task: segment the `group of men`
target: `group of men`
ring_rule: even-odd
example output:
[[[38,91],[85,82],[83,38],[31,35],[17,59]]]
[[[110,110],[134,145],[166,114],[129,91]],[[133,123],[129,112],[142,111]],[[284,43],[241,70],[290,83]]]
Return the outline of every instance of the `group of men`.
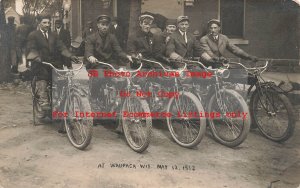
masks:
[[[224,56],[225,49],[242,58],[255,61],[257,58],[248,54],[241,49],[230,43],[228,38],[224,35],[220,34],[221,26],[220,21],[214,19],[209,21],[207,26],[209,32],[198,41],[189,31],[190,19],[186,16],[180,16],[175,20],[167,20],[165,31],[158,34],[154,34],[150,31],[154,21],[154,17],[148,14],[142,14],[139,18],[139,28],[136,32],[135,36],[129,38],[127,44],[127,53],[124,52],[114,32],[110,32],[111,18],[106,15],[101,15],[97,17],[97,30],[85,36],[85,57],[87,69],[92,69],[103,68],[96,61],[101,61],[115,65],[122,63],[133,62],[132,57],[141,56],[145,58],[156,60],[173,67],[172,60],[179,61],[183,59],[188,59],[192,57],[200,57],[205,61],[213,63],[215,59],[219,58]],[[63,63],[69,60],[77,60],[77,57],[72,55],[68,49],[69,41],[63,42],[55,32],[49,32],[50,22],[50,17],[42,16],[38,19],[38,29],[30,33],[28,38],[27,45],[28,54],[27,59],[32,61],[32,69],[38,80],[37,85],[40,89],[40,95],[42,109],[49,109],[49,103],[47,100],[47,82],[51,77],[51,72],[50,68],[42,64],[41,61],[54,62],[56,67],[62,67],[61,61],[57,61],[57,53],[64,57]],[[102,82],[98,80],[98,82],[90,82],[90,92],[93,99],[99,93],[98,89]],[[66,65],[71,69],[71,64]],[[56,30],[58,33],[62,31]],[[61,23],[55,22],[59,25]]]
[[[221,24],[219,20],[213,19],[208,22],[208,28],[209,32],[198,41],[193,34],[188,31],[190,22],[189,18],[186,16],[180,16],[175,20],[168,20],[166,23],[166,28],[162,33],[154,34],[150,31],[154,21],[154,16],[147,14],[142,14],[139,18],[139,27],[134,36],[129,38],[127,44],[127,55],[121,48],[115,35],[109,32],[109,28],[111,21],[110,17],[106,15],[100,15],[97,19],[97,23],[98,31],[88,36],[87,37],[85,45],[85,57],[88,61],[87,68],[96,69],[101,68],[101,65],[97,64],[97,60],[111,63],[112,64],[117,64],[117,59],[127,60],[132,62],[132,57],[141,56],[145,58],[159,61],[170,66],[176,67],[174,61],[180,61],[184,59],[189,59],[193,57],[201,57],[203,61],[211,62],[212,63],[217,59],[225,55],[225,50],[227,49],[236,55],[242,58],[256,61],[257,58],[248,54],[236,46],[230,43],[228,38],[224,35],[220,34]],[[99,93],[98,89],[101,81],[94,81],[90,84],[92,99]],[[152,66],[146,65],[144,66],[148,68]]]
[[[50,110],[50,106],[49,101],[47,90],[48,83],[52,78],[52,71],[50,67],[46,65],[42,64],[42,62],[48,62],[52,63],[55,67],[59,68],[63,68],[65,64],[68,68],[72,68],[71,60],[76,61],[79,59],[72,55],[68,49],[70,47],[71,39],[63,35],[68,35],[61,27],[62,23],[60,20],[55,22],[55,31],[50,31],[50,26],[51,20],[50,16],[44,15],[40,15],[37,19],[38,24],[37,29],[33,31],[28,35],[27,40],[26,46],[27,56],[27,60],[31,62],[31,70],[33,74],[37,77],[36,86],[38,93],[40,97],[40,105],[43,110]],[[63,40],[59,37],[64,36],[65,40]]]
[[[127,43],[127,51],[128,55],[133,56],[141,55],[145,58],[155,59],[163,62],[170,63],[169,60],[180,60],[193,57],[200,57],[205,61],[213,62],[212,60],[222,57],[224,57],[226,49],[241,58],[256,61],[257,58],[248,54],[236,46],[230,43],[228,37],[220,33],[221,28],[221,24],[219,20],[213,19],[209,21],[207,26],[209,32],[198,41],[192,33],[188,32],[190,21],[187,16],[180,16],[175,20],[167,20],[165,31],[159,34],[154,34],[150,31],[154,21],[154,17],[148,14],[144,14],[139,17],[139,28],[134,36],[129,39]],[[97,26],[99,30],[87,37],[86,43],[85,56],[89,61],[89,63],[95,63],[97,59],[109,62],[115,58],[114,54],[118,57],[125,57],[124,53],[118,42],[117,38],[109,32],[109,26],[111,22],[111,18],[106,15],[102,15],[97,18]]]
[[[12,16],[11,15],[8,19],[7,29],[8,35],[8,47],[10,52],[9,57],[9,61],[11,68],[11,72],[14,73],[18,73],[18,66],[26,61],[25,59],[28,51],[27,50],[27,41],[29,34],[33,31],[37,29],[38,31],[39,27],[39,23],[37,26],[34,22],[33,24],[34,20],[31,17],[27,16],[20,17],[20,25],[16,26],[16,24],[14,24],[15,20],[16,19]],[[55,28],[53,32],[54,33],[58,35],[58,37],[64,44],[67,48],[70,48],[71,44],[71,36],[69,31],[63,28],[63,24],[62,20],[56,20],[55,23]],[[71,63],[67,59],[63,59],[62,55],[59,58],[62,63],[70,68],[71,67]],[[39,18],[37,18],[37,22],[39,22]],[[49,27],[49,32],[50,30],[50,25]]]

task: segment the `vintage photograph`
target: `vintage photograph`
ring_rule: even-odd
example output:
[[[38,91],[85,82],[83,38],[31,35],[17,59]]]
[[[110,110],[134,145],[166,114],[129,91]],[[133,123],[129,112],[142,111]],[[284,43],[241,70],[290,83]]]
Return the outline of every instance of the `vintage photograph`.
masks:
[[[300,0],[0,0],[0,188],[78,188],[126,188],[155,187],[252,188],[300,188]]]

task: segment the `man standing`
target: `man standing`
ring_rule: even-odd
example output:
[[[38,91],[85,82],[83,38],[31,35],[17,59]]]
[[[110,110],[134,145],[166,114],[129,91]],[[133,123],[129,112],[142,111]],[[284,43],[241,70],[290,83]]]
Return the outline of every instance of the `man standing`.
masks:
[[[20,18],[21,25],[18,26],[16,30],[16,42],[17,60],[17,65],[20,64],[24,63],[26,54],[26,48],[27,38],[30,32],[34,30],[33,26],[31,24],[30,26],[30,21],[28,16],[25,16]]]
[[[50,110],[50,106],[48,97],[47,92],[47,87],[48,81],[52,79],[52,71],[50,67],[41,63],[45,61],[51,63],[58,68],[62,68],[63,66],[56,57],[60,54],[71,59],[71,60],[76,61],[78,60],[76,56],[72,56],[61,40],[60,40],[56,34],[49,32],[50,22],[50,16],[46,15],[42,15],[37,18],[38,24],[39,29],[32,32],[28,35],[27,50],[28,50],[27,59],[32,62],[31,67],[33,74],[37,77],[36,86],[38,94],[40,98],[39,101],[41,107],[43,111]]]
[[[82,37],[83,41],[86,41],[87,37],[92,34],[94,33],[93,22],[92,21],[88,21],[85,28],[84,29],[83,34],[82,32]]]
[[[17,62],[16,45],[16,24],[14,24],[15,18],[16,17],[11,16],[7,18],[8,20],[7,26],[8,36],[8,41],[9,57],[9,61],[11,68],[11,72],[14,73],[18,73],[17,68]]]
[[[59,38],[69,50],[70,46],[71,48],[71,36],[69,31],[64,29],[63,27],[63,23],[62,20],[56,20],[55,23],[55,31],[57,34]]]
[[[70,49],[71,45],[71,36],[69,31],[64,29],[62,20],[56,20],[55,23],[55,32],[58,36],[58,37],[64,44],[67,48],[68,49]],[[60,58],[62,62],[63,65],[67,66],[67,68],[71,69],[72,67],[71,61],[67,58],[65,58],[62,56],[60,56]]]
[[[219,20],[213,19],[208,22],[207,26],[209,31],[207,35],[203,36],[200,40],[200,44],[202,49],[210,56],[215,59],[216,58],[224,57],[226,48],[228,50],[235,55],[241,58],[250,60],[255,61],[257,61],[257,57],[253,56],[250,55],[245,52],[244,51],[233,44],[231,44],[227,36],[223,35],[220,33],[221,29],[221,24]]]
[[[188,16],[179,16],[177,19],[177,24],[178,30],[173,33],[170,37],[170,41],[168,43],[166,48],[166,52],[167,56],[171,58],[173,60],[180,61],[183,59],[187,59],[195,57],[201,57],[205,59],[205,60],[212,59],[201,49],[199,41],[190,33],[188,32],[189,26],[189,20]]]
[[[124,31],[118,21],[118,18],[116,17],[114,17],[111,22],[111,24],[109,28],[109,32],[115,35],[122,49],[123,49],[125,45],[124,36]]]

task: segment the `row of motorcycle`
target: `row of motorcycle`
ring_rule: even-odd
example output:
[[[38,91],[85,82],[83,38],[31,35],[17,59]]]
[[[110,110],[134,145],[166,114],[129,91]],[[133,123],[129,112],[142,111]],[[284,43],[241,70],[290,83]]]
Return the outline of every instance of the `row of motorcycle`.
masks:
[[[112,77],[103,79],[104,84],[98,88],[100,95],[92,99],[88,93],[72,79],[83,68],[83,61],[77,69],[59,70],[49,63],[43,62],[45,64],[52,67],[61,79],[61,84],[52,83],[48,93],[51,100],[52,108],[49,113],[52,118],[54,113],[63,112],[62,117],[69,140],[73,146],[81,150],[86,148],[91,143],[93,122],[98,114],[102,115],[98,120],[107,119],[109,123],[117,125],[116,128],[122,131],[128,144],[134,151],[141,153],[148,148],[152,135],[152,124],[166,124],[174,141],[182,147],[193,148],[197,146],[203,138],[208,128],[216,141],[228,147],[237,147],[245,141],[251,129],[258,128],[262,135],[271,140],[278,142],[283,142],[289,139],[293,134],[297,117],[296,113],[285,91],[273,82],[264,79],[263,72],[267,70],[269,63],[268,59],[259,62],[263,64],[248,67],[244,64],[221,59],[213,64],[205,64],[197,59],[190,59],[173,62],[176,68],[166,65],[154,60],[141,58],[134,58],[134,66],[129,69],[122,67],[117,69],[112,65],[105,62],[97,62],[103,69],[112,71]],[[35,79],[32,82],[33,110],[34,125],[37,125],[36,118],[45,116],[39,105],[39,99]],[[91,105],[99,107],[97,112],[92,112]],[[149,69],[149,64],[156,68]],[[84,113],[89,112],[89,117]]]
[[[153,60],[140,58],[135,60],[135,69],[116,69],[111,65],[104,62],[97,62],[113,71],[127,74],[117,74],[127,76],[117,76],[112,78],[100,90],[104,91],[102,96],[96,99],[102,111],[110,112],[117,111],[116,123],[122,128],[127,144],[136,152],[142,152],[146,150],[150,142],[153,123],[166,124],[174,141],[181,146],[188,148],[194,148],[201,142],[208,128],[217,142],[229,147],[236,147],[244,142],[251,128],[258,128],[265,137],[277,142],[284,142],[292,136],[297,118],[295,111],[285,92],[273,82],[264,80],[262,73],[268,68],[268,61],[262,61],[263,65],[248,67],[243,64],[222,59],[211,66],[202,63],[198,60],[184,60],[176,62],[179,66],[175,69]],[[144,63],[155,65],[155,71],[161,73],[155,75],[174,75],[153,77],[153,69],[142,69]],[[203,78],[194,75],[211,75]],[[119,94],[125,91],[126,97]],[[144,78],[140,76],[142,71]],[[197,72],[203,74],[192,74]]]

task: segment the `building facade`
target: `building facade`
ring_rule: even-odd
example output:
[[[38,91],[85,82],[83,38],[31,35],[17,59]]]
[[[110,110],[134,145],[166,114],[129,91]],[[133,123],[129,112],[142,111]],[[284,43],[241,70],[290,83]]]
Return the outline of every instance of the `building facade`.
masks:
[[[199,30],[203,36],[206,32],[207,21],[214,18],[220,19],[222,23],[222,32],[230,37],[232,42],[248,52],[261,58],[284,59],[299,59],[300,33],[300,8],[298,4],[290,0],[197,0],[141,0],[141,12],[150,12],[156,14],[160,14],[168,18],[175,18],[180,15],[185,15],[189,16],[191,20],[190,31]],[[130,0],[72,0],[71,17],[71,29],[73,37],[81,35],[85,25],[89,21],[95,21],[96,17],[101,14],[107,14],[118,18],[127,32],[123,33],[128,36],[129,17],[130,9]],[[228,53],[229,58],[232,55]]]

